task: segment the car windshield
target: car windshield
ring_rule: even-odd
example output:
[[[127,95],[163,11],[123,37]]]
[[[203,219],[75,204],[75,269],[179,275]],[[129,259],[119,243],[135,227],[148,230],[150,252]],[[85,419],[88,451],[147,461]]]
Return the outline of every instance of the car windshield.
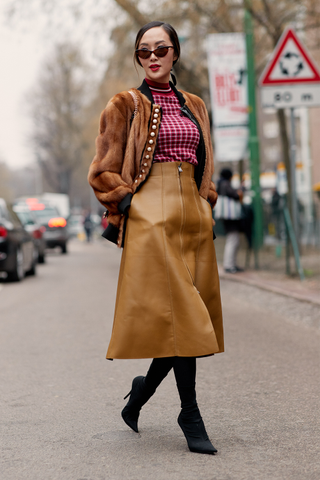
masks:
[[[60,217],[59,212],[53,207],[46,207],[45,209],[41,210],[34,210],[34,214],[40,223],[46,223],[51,219],[56,217]]]
[[[9,217],[8,218],[15,223],[17,223],[20,227],[22,224],[22,223],[14,210],[13,210],[11,205],[7,204],[7,208]]]
[[[24,225],[33,225],[34,223],[34,222],[29,212],[27,211],[16,211],[16,213],[23,224]]]

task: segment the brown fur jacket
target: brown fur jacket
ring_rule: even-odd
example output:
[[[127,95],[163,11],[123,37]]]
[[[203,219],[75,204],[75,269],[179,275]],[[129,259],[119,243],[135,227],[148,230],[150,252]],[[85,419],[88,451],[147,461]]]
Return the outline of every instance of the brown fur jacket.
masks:
[[[88,180],[97,198],[108,210],[108,222],[120,229],[120,238],[124,217],[124,208],[130,204],[132,195],[147,179],[152,165],[155,148],[161,122],[161,107],[153,103],[152,95],[145,80],[139,89],[134,89],[117,94],[109,101],[100,118],[100,132],[96,140],[96,154],[90,166]],[[200,195],[207,200],[214,206],[217,199],[217,195],[214,184],[211,180],[214,170],[209,118],[204,102],[198,97],[183,91],[179,91],[171,84],[172,88],[180,101],[183,113],[194,121],[198,126],[200,134],[200,143],[197,151],[198,165],[195,170],[195,178]]]

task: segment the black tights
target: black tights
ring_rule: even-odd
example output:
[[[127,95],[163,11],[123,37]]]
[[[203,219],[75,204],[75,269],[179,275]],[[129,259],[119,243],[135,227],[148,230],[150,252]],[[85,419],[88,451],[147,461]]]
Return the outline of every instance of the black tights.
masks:
[[[200,414],[197,406],[195,389],[196,367],[196,357],[167,357],[165,358],[155,358],[152,362],[145,378],[145,384],[151,390],[155,391],[162,381],[167,375],[172,368],[173,368],[181,402],[182,414],[189,418],[192,417],[198,417]]]

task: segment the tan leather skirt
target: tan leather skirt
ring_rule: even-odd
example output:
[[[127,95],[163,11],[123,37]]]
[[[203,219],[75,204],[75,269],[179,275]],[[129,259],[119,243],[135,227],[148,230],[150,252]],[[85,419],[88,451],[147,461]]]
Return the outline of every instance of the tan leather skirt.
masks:
[[[134,196],[130,208],[120,269],[112,335],[107,354],[107,359],[122,358],[149,358],[179,356],[205,356],[223,351],[223,330],[219,283],[212,229],[212,210],[207,201],[200,196],[194,178],[194,166],[188,163],[154,163],[148,179]]]

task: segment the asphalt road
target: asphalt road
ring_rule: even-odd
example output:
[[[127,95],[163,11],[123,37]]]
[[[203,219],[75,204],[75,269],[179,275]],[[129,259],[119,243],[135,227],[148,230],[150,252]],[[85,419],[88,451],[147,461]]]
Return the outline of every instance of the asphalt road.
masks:
[[[19,284],[0,282],[0,321],[1,447],[0,480],[243,480],[320,480],[320,446],[319,405],[320,382],[319,355],[320,335],[312,320],[320,315],[319,308],[234,282],[221,282],[225,321],[226,353],[198,360],[197,388],[199,405],[210,437],[219,454],[214,457],[190,453],[176,420],[179,412],[179,401],[172,372],[142,411],[139,422],[140,434],[135,434],[123,422],[119,414],[125,403],[123,396],[129,391],[132,378],[147,371],[149,360],[106,361],[105,354],[111,330],[120,251],[106,241],[91,244],[71,243],[69,255],[49,254],[47,265],[39,265],[37,278],[27,278]]]

